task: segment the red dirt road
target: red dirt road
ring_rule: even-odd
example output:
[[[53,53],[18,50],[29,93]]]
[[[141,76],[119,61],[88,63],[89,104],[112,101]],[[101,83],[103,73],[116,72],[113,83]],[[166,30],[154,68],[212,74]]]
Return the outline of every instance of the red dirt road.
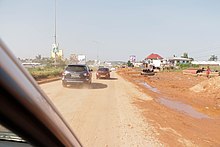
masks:
[[[134,103],[137,107],[141,109],[144,117],[151,121],[152,124],[157,128],[158,136],[161,142],[166,146],[220,146],[220,109],[219,105],[220,95],[219,90],[209,85],[204,91],[197,93],[189,89],[203,81],[208,81],[207,77],[195,77],[188,75],[184,75],[179,72],[166,72],[158,73],[154,76],[148,77],[141,76],[139,72],[129,69],[125,69],[118,72],[122,77],[135,84],[139,87],[139,90],[149,95],[153,98],[153,101],[147,101],[141,100],[137,98]]]

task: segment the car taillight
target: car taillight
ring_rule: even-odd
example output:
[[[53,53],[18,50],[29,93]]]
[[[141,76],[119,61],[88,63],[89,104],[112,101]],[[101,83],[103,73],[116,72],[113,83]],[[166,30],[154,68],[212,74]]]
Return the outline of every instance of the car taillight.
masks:
[[[89,74],[87,73],[82,74],[85,76],[89,76]]]

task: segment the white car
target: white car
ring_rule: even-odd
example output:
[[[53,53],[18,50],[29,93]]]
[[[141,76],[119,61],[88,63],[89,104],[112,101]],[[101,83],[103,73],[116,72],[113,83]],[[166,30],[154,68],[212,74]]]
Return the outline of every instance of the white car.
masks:
[[[117,69],[113,67],[109,70],[111,71],[115,71]]]

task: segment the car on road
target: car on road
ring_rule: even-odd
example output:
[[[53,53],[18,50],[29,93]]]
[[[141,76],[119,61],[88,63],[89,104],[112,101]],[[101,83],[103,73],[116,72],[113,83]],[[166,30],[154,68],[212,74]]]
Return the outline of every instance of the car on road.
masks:
[[[116,71],[116,69],[117,68],[113,67],[109,70],[112,71]]]
[[[82,146],[69,126],[55,106],[43,91],[41,90],[36,82],[26,69],[24,68],[18,60],[7,48],[0,39],[0,106],[0,146],[9,147],[27,147],[31,146],[48,147],[59,147],[64,146],[73,147],[80,147]]]
[[[64,71],[62,75],[63,75],[62,78],[62,84],[65,88],[68,85],[85,84],[90,85],[92,81],[92,75],[91,71],[87,65],[70,64],[69,66],[68,64]]]
[[[109,79],[110,77],[110,72],[109,68],[99,68],[97,71],[96,75],[96,79],[104,78]]]

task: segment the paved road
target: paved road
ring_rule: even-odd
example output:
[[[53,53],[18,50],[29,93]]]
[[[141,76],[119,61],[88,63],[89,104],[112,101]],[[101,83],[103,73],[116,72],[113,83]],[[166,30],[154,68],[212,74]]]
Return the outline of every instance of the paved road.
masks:
[[[54,103],[58,109],[70,125],[77,136],[82,143],[86,147],[115,147],[120,146],[124,147],[135,146],[144,146],[142,147],[151,146],[161,146],[160,142],[156,139],[155,135],[156,133],[154,128],[145,120],[141,116],[140,110],[137,109],[133,103],[136,98],[147,100],[151,100],[152,99],[142,93],[132,84],[126,81],[119,76],[114,72],[110,73],[112,78],[108,80],[102,79],[96,81],[94,73],[93,75],[93,81],[91,89],[85,88],[69,87],[65,88],[61,86],[61,81],[58,81],[40,85],[41,87],[46,93]]]

